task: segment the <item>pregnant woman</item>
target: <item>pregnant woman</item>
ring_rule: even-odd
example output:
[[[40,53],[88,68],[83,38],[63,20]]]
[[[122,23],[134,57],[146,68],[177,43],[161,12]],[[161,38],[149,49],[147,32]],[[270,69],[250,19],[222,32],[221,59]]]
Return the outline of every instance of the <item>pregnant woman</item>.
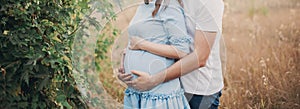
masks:
[[[145,4],[141,4],[138,8],[135,15],[131,21],[128,28],[129,39],[135,39],[146,40],[147,43],[158,44],[165,44],[170,45],[159,50],[156,49],[150,52],[142,50],[133,49],[133,45],[128,44],[124,61],[124,67],[125,73],[131,73],[131,70],[137,70],[147,72],[151,75],[159,72],[165,69],[171,65],[175,62],[174,60],[187,55],[190,51],[189,46],[192,41],[192,37],[188,36],[184,19],[184,12],[181,4],[181,0],[165,0],[162,4],[162,0],[154,0],[149,3],[148,0],[145,0]],[[184,92],[180,85],[179,79],[175,79],[168,82],[161,84],[150,90],[141,92],[129,86],[125,91],[124,102],[124,108],[127,109],[155,108],[164,109],[188,109],[190,108],[186,99],[184,95]],[[132,79],[136,78],[135,74]]]

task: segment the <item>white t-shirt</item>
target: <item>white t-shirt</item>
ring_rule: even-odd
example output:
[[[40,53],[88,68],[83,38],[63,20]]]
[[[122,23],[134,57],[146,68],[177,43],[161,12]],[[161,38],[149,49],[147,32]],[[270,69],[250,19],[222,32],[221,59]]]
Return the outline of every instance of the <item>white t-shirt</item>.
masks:
[[[221,61],[220,54],[220,40],[222,33],[222,18],[224,9],[224,5],[223,0],[183,0],[185,14],[186,16],[186,21],[188,32],[190,36],[194,37],[195,30],[207,31],[212,32],[217,32],[216,38],[210,54],[205,67],[200,68],[192,72],[185,75],[180,78],[185,92],[200,95],[211,95],[221,90],[224,86],[223,81]],[[191,49],[194,48],[192,44]]]

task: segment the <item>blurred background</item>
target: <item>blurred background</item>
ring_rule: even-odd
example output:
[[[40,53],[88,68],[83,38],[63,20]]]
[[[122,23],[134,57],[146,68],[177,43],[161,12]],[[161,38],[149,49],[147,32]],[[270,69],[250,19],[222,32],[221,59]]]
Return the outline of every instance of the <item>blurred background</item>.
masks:
[[[300,108],[300,21],[300,0],[224,0],[225,4],[225,10],[223,20],[223,36],[226,47],[226,73],[224,71],[225,85],[221,99],[221,109],[235,109],[239,108],[252,109],[293,109]],[[106,54],[109,58],[97,61],[102,67],[100,73],[100,80],[106,92],[109,99],[114,99],[110,103],[115,104],[117,107],[122,105],[124,86],[116,77],[117,70],[119,63],[121,50],[125,48],[127,43],[127,33],[126,29],[136,10],[136,3],[141,2],[136,0],[127,0],[125,1],[118,1],[119,4],[114,7],[117,13],[116,18],[111,25],[119,30],[119,35],[115,38],[114,43],[110,48],[109,53]],[[101,32],[110,32],[105,30]]]

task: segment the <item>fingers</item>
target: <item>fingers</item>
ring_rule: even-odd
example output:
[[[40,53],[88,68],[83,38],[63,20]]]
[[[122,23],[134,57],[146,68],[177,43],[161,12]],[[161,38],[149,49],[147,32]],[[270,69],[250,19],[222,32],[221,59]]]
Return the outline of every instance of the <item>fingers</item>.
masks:
[[[142,84],[140,84],[142,81],[143,80],[139,77],[133,80],[128,81],[124,81],[125,85],[126,83],[128,87],[129,86],[137,90],[141,91],[145,91],[150,90],[146,88],[148,87],[146,87]]]
[[[124,82],[127,80],[128,81],[127,79],[131,79],[132,77],[132,75],[130,74],[123,74],[119,73],[118,76],[119,79]]]
[[[131,73],[136,75],[139,76],[140,79],[140,76],[146,76],[147,73],[134,70],[131,70]]]
[[[135,70],[131,70],[131,73],[137,75],[137,76],[141,76],[141,73],[140,72]]]
[[[126,48],[122,50],[123,55],[126,54]]]
[[[134,77],[131,75],[127,76],[126,75],[123,79],[123,81],[129,81]]]
[[[126,51],[126,49],[125,49],[122,51],[120,63],[120,68],[118,69],[119,73],[125,73],[124,66],[124,58]]]
[[[137,49],[137,45],[136,44],[134,41],[131,41],[129,47],[129,49],[133,50]]]
[[[119,76],[122,80],[127,77],[132,75],[130,74],[119,74]]]
[[[129,49],[134,50],[138,50],[141,48],[139,47],[142,42],[143,41],[145,41],[143,39],[137,36],[134,36],[130,37],[130,42]]]
[[[126,73],[125,72],[124,68],[122,67],[118,69],[118,72],[122,74]]]
[[[135,80],[125,81],[124,82],[129,86],[136,87],[137,83],[138,83],[138,79],[133,79]]]
[[[134,49],[135,44],[133,43],[135,42],[130,41],[130,44],[128,48],[132,50],[133,49]]]
[[[131,50],[135,49],[134,48],[132,44],[129,45],[131,46],[127,47]]]

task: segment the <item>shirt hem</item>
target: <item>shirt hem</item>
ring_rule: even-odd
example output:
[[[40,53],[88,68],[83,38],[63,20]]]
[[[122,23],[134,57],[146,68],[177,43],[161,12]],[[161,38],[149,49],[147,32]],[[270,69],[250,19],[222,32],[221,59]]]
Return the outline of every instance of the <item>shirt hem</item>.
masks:
[[[216,89],[209,92],[205,92],[199,91],[200,92],[194,91],[192,91],[184,89],[186,93],[194,94],[199,95],[212,95],[222,90],[224,86],[220,86],[222,87]]]

